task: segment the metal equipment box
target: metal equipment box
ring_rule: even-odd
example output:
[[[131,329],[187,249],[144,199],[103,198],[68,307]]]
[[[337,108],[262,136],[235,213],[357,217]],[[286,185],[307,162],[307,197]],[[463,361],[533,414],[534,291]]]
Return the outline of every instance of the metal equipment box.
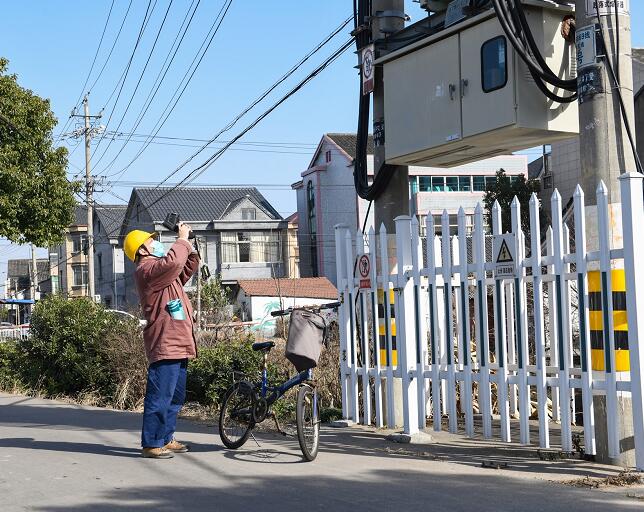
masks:
[[[493,8],[381,58],[375,63],[383,66],[385,105],[385,159],[389,164],[450,167],[573,137],[579,133],[577,102],[561,104],[549,100],[537,87],[528,69],[507,39]],[[562,18],[574,11],[571,7],[538,0],[523,0],[524,8],[535,39],[548,65],[564,80],[576,76],[574,45],[565,41],[560,33]]]

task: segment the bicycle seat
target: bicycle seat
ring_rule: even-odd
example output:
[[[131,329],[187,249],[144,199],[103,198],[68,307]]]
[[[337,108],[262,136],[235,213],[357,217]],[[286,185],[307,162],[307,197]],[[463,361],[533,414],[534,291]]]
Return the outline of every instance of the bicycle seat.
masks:
[[[261,342],[253,343],[252,346],[252,350],[255,351],[268,351],[275,346],[274,342],[268,341],[270,342]]]

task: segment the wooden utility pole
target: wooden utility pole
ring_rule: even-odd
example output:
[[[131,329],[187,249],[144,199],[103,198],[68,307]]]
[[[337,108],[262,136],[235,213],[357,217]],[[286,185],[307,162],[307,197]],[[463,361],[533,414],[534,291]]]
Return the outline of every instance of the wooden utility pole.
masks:
[[[631,25],[628,0],[600,2],[597,10],[596,0],[576,0],[576,16],[578,73],[581,184],[586,193],[588,235],[588,250],[597,250],[599,244],[597,236],[598,219],[596,190],[601,180],[607,188],[611,229],[612,248],[622,248],[620,185],[618,179],[621,174],[636,170],[636,164],[627,129],[629,124],[633,137],[635,128],[634,119],[633,86],[631,49]],[[605,396],[594,395],[597,460],[627,466],[634,466],[634,451],[627,448],[632,433],[626,430],[626,425],[632,425],[632,409],[630,396],[622,393],[618,404],[621,423],[618,439],[609,439],[607,431],[607,405]],[[611,357],[608,339],[603,339],[604,352]],[[625,286],[635,286],[634,282]],[[603,375],[608,379],[608,372]]]

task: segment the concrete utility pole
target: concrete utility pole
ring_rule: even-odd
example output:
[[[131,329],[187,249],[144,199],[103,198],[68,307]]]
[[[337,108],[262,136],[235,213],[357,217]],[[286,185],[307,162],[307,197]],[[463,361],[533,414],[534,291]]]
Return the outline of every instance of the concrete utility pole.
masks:
[[[201,269],[202,265],[201,256],[199,256],[199,261],[197,271],[197,298],[196,313],[196,317],[197,331],[201,330],[201,295],[202,291],[201,278]],[[200,253],[199,241],[198,237],[195,237],[195,243],[198,253]]]
[[[37,270],[36,249],[33,243],[30,245],[31,251],[31,270],[30,274],[31,288],[31,299],[35,301],[36,296],[36,292],[38,288],[38,274]],[[33,311],[35,304],[31,308],[33,314]]]
[[[374,217],[376,232],[383,222],[392,241],[394,237],[395,229],[394,219],[400,215],[409,215],[409,189],[408,166],[396,166],[395,170],[389,167],[386,172],[392,172],[393,176],[386,189],[374,202]],[[404,28],[404,0],[372,0],[371,17],[372,39],[376,46],[376,58],[382,57],[386,52],[378,48],[378,43],[383,41],[387,36]],[[383,141],[374,138],[374,169],[376,173],[385,162],[386,122],[384,115],[384,87],[382,65],[375,68],[373,98],[373,116],[374,128],[378,125],[383,127],[385,136]],[[389,253],[391,257],[395,257],[395,247],[390,247]]]
[[[88,252],[87,256],[88,262],[88,294],[93,301],[95,296],[95,291],[94,272],[95,274],[94,261],[93,218],[93,179],[91,175],[91,148],[92,130],[90,122],[90,118],[88,97],[86,94],[83,101],[84,109],[85,131],[84,129],[85,143],[86,177],[86,195],[87,217],[87,230]]]
[[[625,120],[620,107],[618,89],[621,93],[626,111],[626,117],[634,133],[635,128],[634,117],[631,45],[631,25],[628,0],[600,3],[600,18],[598,22],[594,0],[576,0],[576,26],[579,37],[580,29],[600,23],[605,37],[605,57],[599,57],[591,64],[578,72],[581,183],[584,190],[587,207],[588,250],[598,250],[598,241],[596,237],[598,221],[595,190],[602,179],[608,190],[609,211],[613,247],[622,247],[620,188],[618,178],[622,173],[636,171],[634,155],[628,139]],[[619,436],[622,453],[616,459],[608,456],[608,437],[606,429],[606,396],[595,396],[594,401],[597,455],[598,460],[623,466],[634,466],[634,452],[628,440],[633,434],[625,429],[625,425],[632,425],[632,411],[630,395],[622,393],[618,404],[621,422]],[[602,36],[597,25],[597,53],[602,54]],[[606,62],[611,63],[620,84],[617,88]],[[604,348],[608,349],[608,340],[604,340]],[[619,16],[615,10],[615,2],[619,8]],[[626,286],[634,286],[633,282]]]
[[[388,244],[387,251],[390,269],[394,274],[397,270],[395,225],[394,218],[403,215],[409,215],[409,183],[407,166],[389,166],[382,172],[389,172],[393,173],[388,185],[381,195],[374,202],[374,223],[377,233],[383,223],[388,233]],[[371,0],[371,19],[372,39],[376,48],[376,59],[381,57],[388,52],[379,47],[386,37],[404,28],[405,19],[404,8],[404,0]],[[373,102],[374,166],[374,172],[378,173],[385,162],[385,149],[387,128],[384,116],[384,87],[382,66],[376,66],[374,74]],[[402,380],[397,377],[394,381],[394,419],[397,426],[403,426]],[[375,135],[379,132],[383,134],[382,138]]]

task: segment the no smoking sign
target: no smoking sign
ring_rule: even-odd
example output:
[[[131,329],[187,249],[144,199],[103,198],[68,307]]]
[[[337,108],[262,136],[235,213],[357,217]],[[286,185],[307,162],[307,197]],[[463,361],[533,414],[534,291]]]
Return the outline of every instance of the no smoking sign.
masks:
[[[360,289],[371,289],[371,263],[370,258],[368,254],[364,254],[360,256],[358,261],[359,285]]]

